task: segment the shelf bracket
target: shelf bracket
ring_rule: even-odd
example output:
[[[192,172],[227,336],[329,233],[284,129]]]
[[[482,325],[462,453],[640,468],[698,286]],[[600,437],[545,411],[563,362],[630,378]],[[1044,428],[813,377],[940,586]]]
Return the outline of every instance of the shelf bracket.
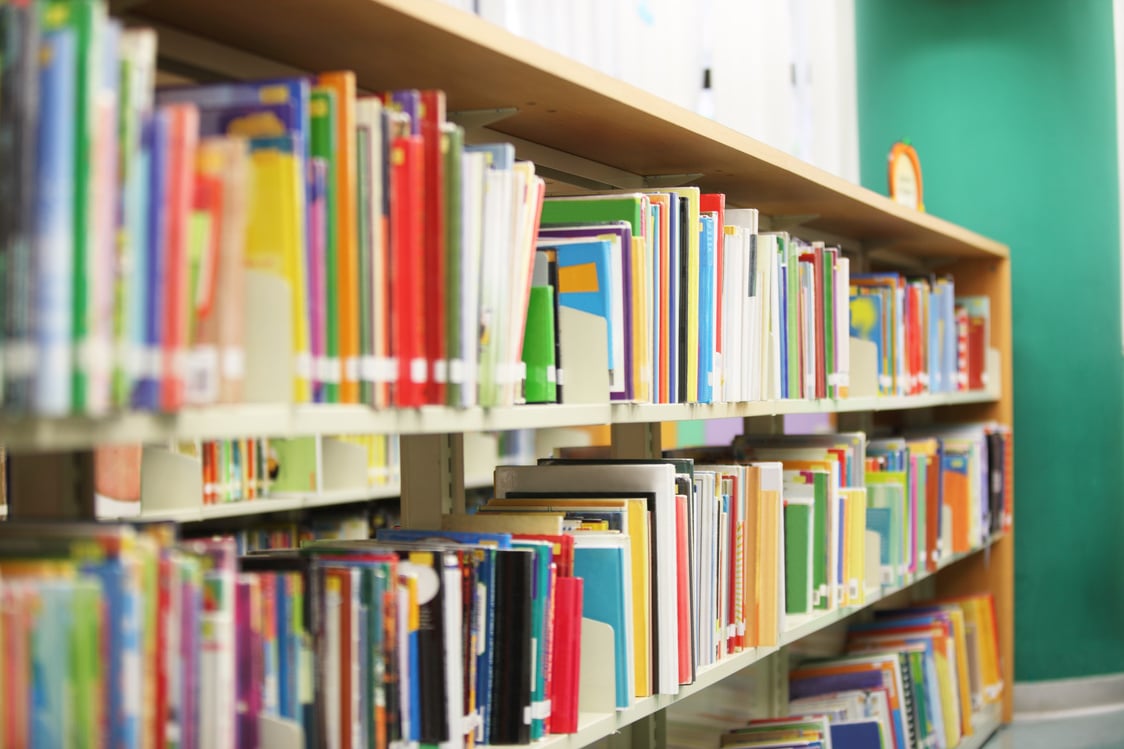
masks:
[[[448,120],[464,128],[468,132],[474,132],[514,115],[519,111],[517,107],[502,107],[470,110],[461,110],[447,113]]]
[[[662,428],[660,422],[632,423],[613,424],[611,428],[611,456],[615,459],[656,459],[662,457]]]
[[[773,231],[792,231],[820,218],[819,214],[810,213],[808,214],[795,214],[762,216],[761,225],[762,230]]]
[[[643,177],[644,187],[653,188],[676,187],[689,185],[705,175],[702,173],[685,173],[681,174],[657,175],[650,175]]]
[[[452,512],[460,514],[465,513],[463,434],[448,434],[404,435],[400,438],[401,494],[401,515],[403,527],[411,529],[434,529],[440,527],[442,515]]]
[[[94,450],[80,450],[42,453],[20,453],[8,455],[8,489],[9,519],[94,520],[96,515],[95,500]]]

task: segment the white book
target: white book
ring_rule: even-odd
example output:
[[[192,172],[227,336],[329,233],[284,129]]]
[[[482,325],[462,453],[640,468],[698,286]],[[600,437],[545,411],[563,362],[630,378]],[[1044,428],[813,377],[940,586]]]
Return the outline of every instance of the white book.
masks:
[[[357,153],[366,153],[366,161],[357,167],[367,172],[356,175],[366,186],[366,211],[370,219],[370,232],[368,237],[360,236],[360,241],[369,242],[369,247],[361,247],[360,252],[369,252],[371,262],[368,270],[371,293],[371,308],[368,312],[370,322],[367,345],[370,353],[361,358],[359,364],[359,378],[361,382],[380,384],[390,382],[390,372],[393,368],[390,362],[389,309],[389,280],[386,238],[381,228],[384,205],[384,186],[383,119],[381,102],[376,97],[362,97],[357,100],[355,109]],[[374,405],[384,407],[390,404],[376,396]]]
[[[461,749],[464,745],[468,716],[464,715],[464,688],[462,627],[453,625],[460,624],[463,615],[460,565],[455,554],[445,554],[443,558],[443,597],[445,672],[446,718],[449,729],[449,740],[438,744],[443,749]]]
[[[479,404],[485,406],[499,405],[500,387],[497,380],[500,355],[500,332],[503,327],[504,292],[507,274],[504,268],[509,258],[512,193],[514,175],[510,170],[488,169],[485,176],[486,187],[484,207],[484,222],[480,284],[480,301]]]
[[[455,362],[450,365],[450,380],[463,382],[461,406],[474,406],[478,401],[477,385],[478,381],[480,333],[480,294],[484,231],[486,155],[478,152],[465,152],[462,158],[462,238],[463,256],[460,281],[462,306],[460,331],[463,360],[459,365]]]

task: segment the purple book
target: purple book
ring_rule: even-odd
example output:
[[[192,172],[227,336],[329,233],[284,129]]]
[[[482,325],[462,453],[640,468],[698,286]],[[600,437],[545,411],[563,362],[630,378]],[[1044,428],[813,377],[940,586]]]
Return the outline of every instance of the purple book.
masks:
[[[883,675],[880,669],[854,672],[842,672],[837,674],[802,678],[796,677],[790,681],[790,700],[793,700],[825,694],[855,690],[879,688],[884,686]]]
[[[236,746],[241,748],[258,749],[260,736],[258,725],[261,701],[260,632],[254,625],[257,613],[252,610],[260,606],[259,581],[254,575],[240,574],[237,579],[236,588],[235,623],[236,685]]]
[[[324,402],[324,381],[322,371],[327,362],[325,306],[326,302],[326,280],[325,276],[327,231],[326,208],[326,183],[328,172],[328,164],[324,159],[314,158],[310,160],[309,192],[310,198],[309,220],[308,265],[307,285],[310,321],[309,330],[310,346],[313,364],[311,381],[313,402]]]

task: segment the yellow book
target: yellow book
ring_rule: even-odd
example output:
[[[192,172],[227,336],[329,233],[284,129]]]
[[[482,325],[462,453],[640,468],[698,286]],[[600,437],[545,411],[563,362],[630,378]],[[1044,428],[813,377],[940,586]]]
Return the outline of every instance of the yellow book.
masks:
[[[866,493],[864,488],[843,488],[842,492],[846,508],[845,513],[846,524],[844,535],[845,539],[844,558],[845,601],[847,606],[857,606],[865,604],[865,562],[866,550],[865,537]]]
[[[294,376],[292,396],[296,403],[310,400],[311,359],[309,343],[307,287],[305,281],[304,222],[304,183],[299,156],[281,147],[256,147],[251,157],[252,193],[246,245],[246,264],[248,268],[272,274],[286,282],[291,300],[290,318],[294,357]]]
[[[782,546],[782,497],[783,473],[781,464],[776,462],[754,464],[759,469],[758,492],[758,545],[754,556],[757,569],[754,579],[757,588],[756,615],[757,647],[778,646],[781,613],[784,609],[783,592],[783,571],[780,558]]]

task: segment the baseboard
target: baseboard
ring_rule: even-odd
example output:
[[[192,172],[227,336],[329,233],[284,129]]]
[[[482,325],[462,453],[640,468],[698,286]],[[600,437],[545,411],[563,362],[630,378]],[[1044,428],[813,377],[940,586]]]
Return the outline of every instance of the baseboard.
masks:
[[[1099,676],[1032,682],[1019,682],[1014,685],[1014,707],[1015,719],[1033,719],[1047,713],[1084,712],[1090,711],[1101,712],[1124,708],[1124,673]]]

